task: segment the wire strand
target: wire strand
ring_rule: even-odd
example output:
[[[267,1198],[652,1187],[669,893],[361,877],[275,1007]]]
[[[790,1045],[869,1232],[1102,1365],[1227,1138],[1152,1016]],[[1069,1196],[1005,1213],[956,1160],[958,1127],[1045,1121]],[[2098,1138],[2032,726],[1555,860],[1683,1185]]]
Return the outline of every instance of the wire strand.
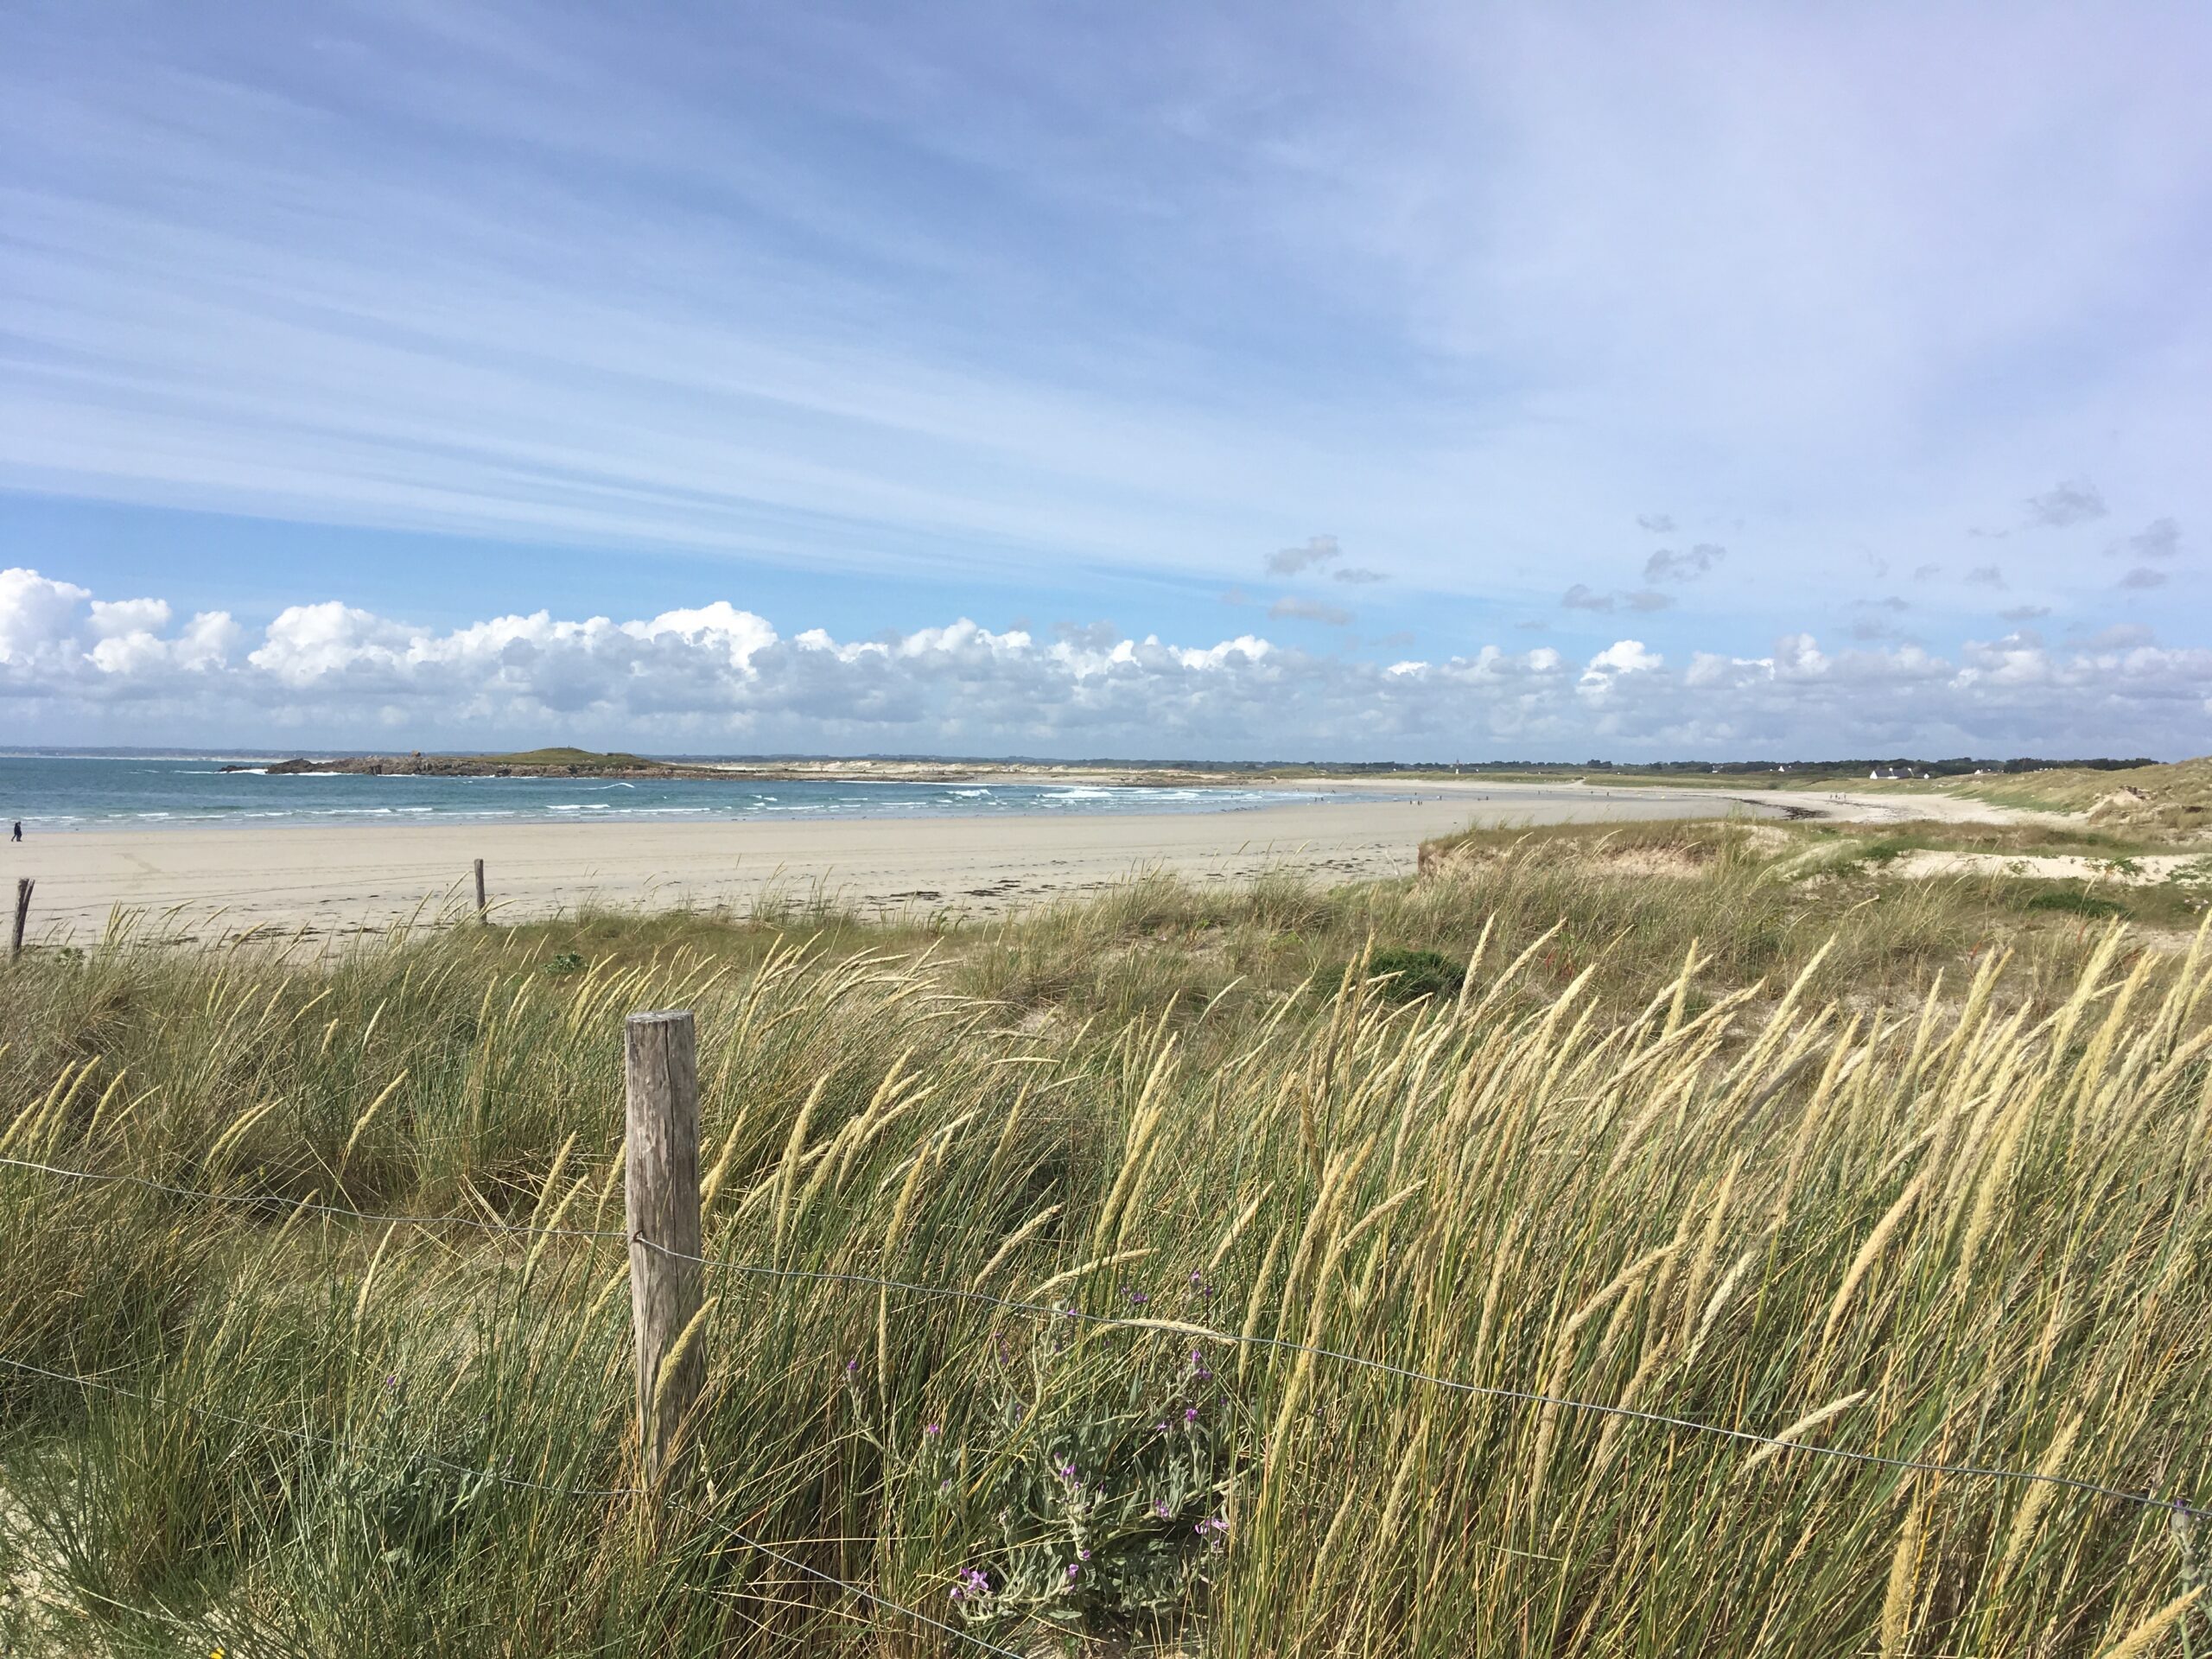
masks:
[[[499,1222],[484,1217],[462,1214],[429,1216],[374,1213],[308,1200],[295,1200],[268,1194],[232,1194],[184,1187],[126,1173],[88,1171],[1,1155],[0,1165],[89,1182],[126,1184],[170,1196],[281,1212],[306,1211],[363,1223],[425,1226],[457,1225],[486,1232],[619,1240],[628,1237],[621,1230],[539,1227],[530,1224]]]
[[[624,1241],[665,1257],[751,1277],[855,1286],[960,1301],[1026,1315],[1071,1319],[1091,1327],[1139,1330],[1302,1355],[1465,1395],[1604,1415],[1789,1452],[1908,1471],[2044,1484],[2199,1518],[2212,1519],[2212,1510],[2056,1473],[1989,1466],[1949,1464],[1820,1445],[1614,1404],[1465,1381],[1325,1347],[1275,1338],[1219,1332],[1189,1323],[1091,1313],[1068,1305],[1050,1305],[970,1289],[857,1273],[777,1267],[675,1251],[640,1236],[605,1229],[546,1228],[462,1215],[429,1217],[374,1214],[303,1201],[194,1191],[126,1173],[91,1172],[0,1155],[0,1165],[84,1180],[128,1183],[174,1196],[285,1210],[303,1210],[372,1224],[431,1225],[458,1224],[489,1232]]]
[[[1009,1311],[1070,1319],[1092,1326],[1139,1330],[1309,1356],[1458,1393],[1611,1416],[1793,1452],[1919,1472],[2044,1484],[2200,1518],[2212,1518],[2212,1510],[2063,1475],[2004,1468],[1945,1464],[1829,1446],[1612,1404],[1461,1380],[1324,1347],[1280,1338],[1216,1331],[1185,1322],[1103,1315],[958,1288],[855,1274],[769,1267],[676,1252],[639,1236],[632,1241],[660,1255],[752,1275],[852,1284],[974,1302]]]

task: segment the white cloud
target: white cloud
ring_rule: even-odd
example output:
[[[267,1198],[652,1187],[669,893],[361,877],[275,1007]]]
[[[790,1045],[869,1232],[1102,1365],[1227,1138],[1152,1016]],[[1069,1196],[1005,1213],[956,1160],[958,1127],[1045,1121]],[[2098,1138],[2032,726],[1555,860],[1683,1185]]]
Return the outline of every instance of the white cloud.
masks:
[[[13,667],[31,663],[74,626],[79,605],[90,598],[89,591],[73,584],[49,580],[28,569],[14,568],[0,571],[0,665]]]
[[[240,640],[239,632],[227,613],[196,613],[174,638],[160,637],[173,618],[170,606],[156,598],[102,602],[77,584],[47,578],[27,568],[0,569],[0,694],[92,703],[158,695],[173,683],[204,679],[224,667]]]
[[[2193,753],[2212,747],[2212,651],[2155,647],[2141,632],[2120,629],[2062,652],[2024,632],[1965,645],[1948,658],[1914,645],[1827,653],[1808,633],[1785,634],[1763,657],[1694,651],[1682,669],[1642,640],[1619,639],[1579,663],[1547,646],[1518,652],[1486,644],[1455,656],[1377,663],[1306,653],[1247,632],[1206,646],[1115,638],[1111,629],[1065,629],[1055,639],[964,620],[871,640],[842,640],[818,628],[785,636],[763,616],[724,601],[632,621],[511,614],[441,631],[329,601],[283,608],[252,639],[227,613],[208,611],[178,623],[158,601],[99,602],[85,587],[18,569],[0,570],[0,695],[14,740],[422,747],[565,741],[664,751],[906,751],[1211,756],[1516,753]]]
[[[172,613],[167,602],[157,599],[138,599],[117,601],[91,601],[91,631],[102,639],[160,631],[168,626]]]

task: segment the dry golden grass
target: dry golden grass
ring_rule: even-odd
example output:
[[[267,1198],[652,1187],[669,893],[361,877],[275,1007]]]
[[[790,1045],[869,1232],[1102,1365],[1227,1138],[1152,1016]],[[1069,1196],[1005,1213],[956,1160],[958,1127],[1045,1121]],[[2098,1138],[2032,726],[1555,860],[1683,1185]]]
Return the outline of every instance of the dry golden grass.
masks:
[[[31,960],[0,979],[0,1153],[272,1200],[256,1209],[0,1168],[0,1354],[161,1398],[103,1395],[0,1370],[6,1484],[69,1603],[65,1637],[97,1650],[164,1652],[219,1632],[228,1651],[951,1653],[963,1643],[747,1549],[724,1529],[1008,1649],[1247,1653],[2144,1653],[2204,1638],[2190,1535],[2164,1511],[2057,1486],[1832,1460],[1814,1448],[2018,1470],[2172,1498],[2206,1480],[2212,1330],[2212,951],[2142,952],[2118,924],[1964,948],[1986,918],[1961,893],[1869,927],[1773,887],[1723,843],[1694,881],[1631,884],[1546,860],[1357,896],[1275,889],[1227,900],[1142,884],[1096,906],[976,936],[798,938],[594,921],[570,969],[545,930],[419,938],[308,969],[242,951]],[[620,1017],[671,1005],[699,1015],[709,1254],[797,1277],[715,1271],[695,1342],[709,1372],[680,1512],[540,1491],[635,1484],[619,1176]],[[1470,963],[1459,995],[1404,1001],[1351,928]],[[353,1223],[297,1206],[321,1203],[610,1233],[597,1239]],[[1122,1325],[915,1294],[875,1280],[1006,1294]],[[1611,1405],[1778,1439],[1758,1445],[1585,1408]],[[1255,973],[1200,954],[1211,931],[1236,933]]]

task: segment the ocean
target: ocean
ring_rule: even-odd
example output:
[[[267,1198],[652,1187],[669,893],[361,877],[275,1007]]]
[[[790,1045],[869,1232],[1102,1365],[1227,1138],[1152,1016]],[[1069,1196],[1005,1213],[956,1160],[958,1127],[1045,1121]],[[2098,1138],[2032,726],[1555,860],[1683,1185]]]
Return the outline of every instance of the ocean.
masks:
[[[214,754],[161,757],[0,754],[0,834],[15,820],[29,833],[232,824],[273,829],[302,825],[388,824],[463,820],[524,822],[944,816],[1235,810],[1287,801],[1325,799],[1324,792],[1223,785],[1198,788],[1062,784],[917,784],[862,780],[610,780],[586,779],[395,777],[339,774],[268,776],[258,771],[223,772],[225,764],[255,766],[264,761]]]

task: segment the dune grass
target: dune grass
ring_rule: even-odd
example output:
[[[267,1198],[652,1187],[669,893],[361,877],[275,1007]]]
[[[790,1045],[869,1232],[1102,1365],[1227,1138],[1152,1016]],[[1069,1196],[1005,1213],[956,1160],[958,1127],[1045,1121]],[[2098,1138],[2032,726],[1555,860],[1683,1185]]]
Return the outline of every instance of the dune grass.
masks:
[[[2212,950],[2145,949],[2119,920],[2027,910],[1974,884],[1774,880],[1779,850],[1727,828],[1512,839],[1427,881],[1320,892],[1285,877],[1224,893],[1141,879],[1096,901],[983,929],[619,918],[397,937],[310,963],[249,948],[35,954],[0,974],[0,1154],[266,1202],[239,1205],[0,1166],[0,1356],[109,1386],[90,1389],[0,1366],[0,1537],[11,1582],[0,1635],[29,1652],[573,1654],[954,1653],[966,1643],[810,1576],[823,1573],[1012,1652],[2082,1654],[2212,1641],[2190,1592],[2212,1541],[2170,1513],[2064,1488],[1854,1464],[1353,1367],[1266,1338],[1454,1379],[1914,1460],[2011,1467],[2202,1503],[2212,1436]],[[673,1005],[699,1014],[709,1254],[787,1274],[874,1275],[1153,1322],[1141,1329],[817,1278],[709,1272],[706,1397],[667,1503],[636,1499],[619,1136],[621,1016]],[[416,1227],[338,1217],[302,1204],[462,1219]],[[1619,874],[1673,849],[1676,874]]]

